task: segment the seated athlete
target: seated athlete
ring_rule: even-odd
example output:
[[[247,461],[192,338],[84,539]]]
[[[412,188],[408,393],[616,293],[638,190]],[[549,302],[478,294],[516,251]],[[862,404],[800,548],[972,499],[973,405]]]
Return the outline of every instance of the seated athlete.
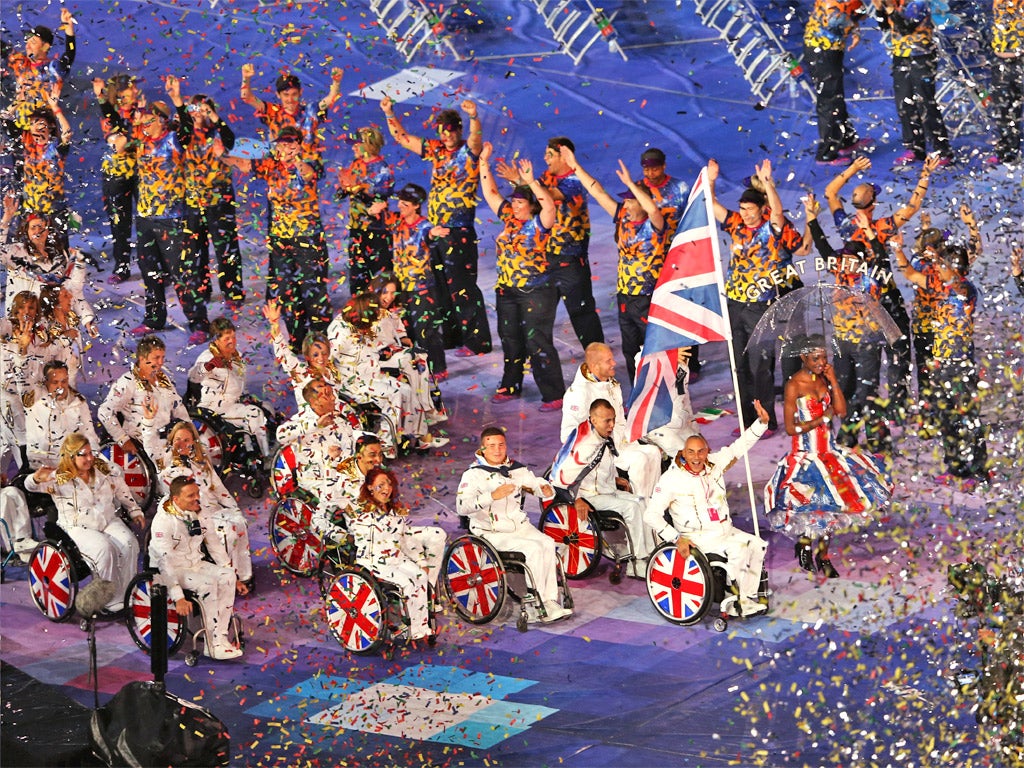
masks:
[[[618,453],[615,437],[616,414],[612,404],[602,398],[591,403],[588,420],[576,427],[558,453],[550,474],[552,484],[561,491],[567,501],[574,503],[578,512],[585,518],[594,509],[620,513],[629,532],[633,555],[630,576],[642,579],[646,573],[642,563],[649,555],[653,538],[650,528],[643,523],[644,501],[632,493],[628,480],[619,477],[615,464]]]
[[[687,557],[691,543],[705,553],[714,553],[726,557],[726,572],[739,584],[738,602],[733,595],[722,602],[722,609],[734,615],[753,615],[767,610],[767,606],[757,600],[760,581],[767,545],[762,539],[734,527],[729,513],[724,473],[735,461],[749,451],[766,432],[770,415],[756,399],[753,405],[759,419],[730,445],[709,455],[709,446],[703,436],[697,435],[687,439],[686,444],[656,486],[644,516],[646,524],[656,531],[662,541],[675,542],[680,555]],[[666,521],[666,510],[671,521]]]
[[[553,488],[520,463],[507,457],[507,445],[504,432],[495,426],[483,429],[475,463],[462,475],[457,496],[458,514],[468,517],[471,532],[482,537],[498,549],[522,552],[542,601],[545,614],[542,621],[555,621],[572,615],[572,610],[559,605],[556,572],[557,558],[554,541],[532,525],[523,509],[524,491],[539,494],[544,501],[555,497]]]
[[[199,487],[193,478],[180,476],[171,480],[168,498],[160,503],[152,523],[149,550],[151,562],[159,571],[159,578],[165,585],[179,615],[189,615],[193,607],[184,594],[185,588],[196,592],[208,622],[205,652],[214,660],[227,660],[240,657],[243,651],[230,640],[230,626],[236,592],[243,596],[249,590],[237,577],[224,548],[216,546],[216,537],[206,537],[199,516],[201,503]],[[201,547],[206,542],[214,562],[206,560]]]

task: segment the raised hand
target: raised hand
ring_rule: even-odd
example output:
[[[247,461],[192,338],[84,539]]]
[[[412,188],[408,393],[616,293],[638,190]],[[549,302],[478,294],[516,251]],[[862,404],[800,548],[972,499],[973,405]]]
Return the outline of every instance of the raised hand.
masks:
[[[279,303],[275,300],[271,298],[261,309],[262,313],[267,320],[273,325],[276,325],[280,319],[281,315],[281,309]]]
[[[533,163],[528,159],[523,158],[518,161],[519,169],[519,174],[524,183],[527,185],[531,184],[535,179],[533,171]]]

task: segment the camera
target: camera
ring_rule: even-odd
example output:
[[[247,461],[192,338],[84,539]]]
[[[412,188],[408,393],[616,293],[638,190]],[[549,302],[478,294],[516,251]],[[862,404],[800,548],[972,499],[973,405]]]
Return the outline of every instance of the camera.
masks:
[[[188,531],[190,536],[199,536],[203,535],[202,525],[198,519],[193,519],[188,521],[187,525]]]

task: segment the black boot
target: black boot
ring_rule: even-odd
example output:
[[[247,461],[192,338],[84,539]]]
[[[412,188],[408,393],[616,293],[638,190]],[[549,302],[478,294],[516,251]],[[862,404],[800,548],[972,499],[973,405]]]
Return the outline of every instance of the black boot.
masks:
[[[830,560],[828,554],[828,538],[826,537],[819,541],[815,556],[815,564],[819,572],[823,574],[826,578],[836,578],[840,576]]]
[[[812,540],[807,537],[802,537],[796,541],[795,550],[795,555],[801,568],[810,572],[814,572],[814,565],[812,555]]]

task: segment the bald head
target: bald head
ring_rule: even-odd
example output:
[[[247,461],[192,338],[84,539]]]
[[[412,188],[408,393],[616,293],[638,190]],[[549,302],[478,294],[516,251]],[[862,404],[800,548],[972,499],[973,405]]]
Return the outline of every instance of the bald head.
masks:
[[[610,347],[602,342],[593,342],[585,349],[585,363],[590,374],[600,381],[610,381],[615,375],[615,360]]]
[[[694,435],[687,438],[682,451],[682,457],[688,469],[693,472],[698,473],[702,471],[706,464],[709,451],[709,447],[705,438],[700,435]]]
[[[867,183],[863,183],[854,188],[851,200],[852,205],[856,208],[862,210],[869,208],[876,202],[876,194],[873,185]]]

